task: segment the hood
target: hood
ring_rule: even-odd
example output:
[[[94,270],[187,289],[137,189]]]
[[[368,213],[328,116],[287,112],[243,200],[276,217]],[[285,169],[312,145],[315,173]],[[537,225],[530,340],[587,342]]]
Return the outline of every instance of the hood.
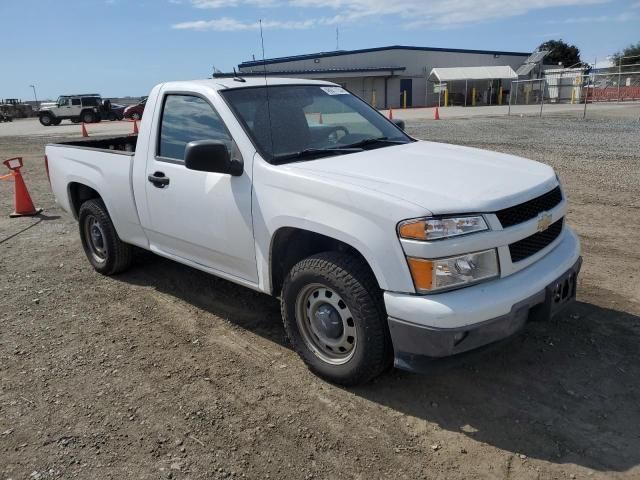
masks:
[[[557,183],[554,170],[545,164],[515,156],[491,151],[434,142],[418,141],[409,144],[392,146],[345,155],[321,158],[316,160],[289,164],[290,169],[344,183],[348,183],[406,200],[427,210],[432,214],[491,212],[532,199],[555,187]]]
[[[56,107],[58,105],[54,102],[43,102],[45,103],[41,103],[40,106],[39,111],[47,111],[52,109]]]

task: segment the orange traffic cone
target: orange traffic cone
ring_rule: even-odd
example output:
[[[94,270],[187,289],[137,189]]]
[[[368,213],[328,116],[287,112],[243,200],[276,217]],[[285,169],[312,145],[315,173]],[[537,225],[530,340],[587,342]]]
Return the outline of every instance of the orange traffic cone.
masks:
[[[89,135],[88,133],[84,122],[82,122],[81,127],[82,137],[89,137]]]
[[[33,216],[39,214],[43,210],[40,208],[35,208],[22,176],[19,170],[15,170],[14,177],[15,184],[14,188],[15,192],[15,211],[10,216],[11,218],[25,216]]]
[[[434,119],[436,120],[440,120],[439,110],[439,106],[436,106],[434,114]]]
[[[388,119],[392,120],[393,118],[393,111],[391,107],[389,110],[388,117]]]
[[[137,120],[134,120],[133,123],[133,135],[138,135],[139,133],[138,125],[137,124]]]

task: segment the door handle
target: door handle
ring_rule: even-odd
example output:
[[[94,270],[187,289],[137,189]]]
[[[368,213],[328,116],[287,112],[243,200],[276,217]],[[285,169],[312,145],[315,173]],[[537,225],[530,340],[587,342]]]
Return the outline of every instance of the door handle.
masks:
[[[163,188],[170,183],[170,179],[165,176],[164,172],[157,171],[152,174],[148,176],[148,181],[152,183],[155,187],[159,188]]]

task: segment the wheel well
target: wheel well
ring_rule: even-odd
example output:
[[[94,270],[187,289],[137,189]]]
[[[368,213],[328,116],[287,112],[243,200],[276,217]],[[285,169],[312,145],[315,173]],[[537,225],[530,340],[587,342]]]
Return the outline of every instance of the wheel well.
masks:
[[[273,295],[279,295],[286,275],[296,263],[303,259],[315,254],[328,251],[337,251],[349,254],[361,260],[369,269],[373,278],[376,278],[370,266],[362,254],[356,249],[347,243],[315,232],[289,227],[285,227],[278,230],[275,234],[271,245],[270,260],[271,284],[271,291]]]
[[[74,182],[69,185],[69,189],[70,201],[73,211],[74,216],[78,219],[78,213],[81,205],[86,201],[95,198],[101,198],[100,194],[95,190],[83,184]]]

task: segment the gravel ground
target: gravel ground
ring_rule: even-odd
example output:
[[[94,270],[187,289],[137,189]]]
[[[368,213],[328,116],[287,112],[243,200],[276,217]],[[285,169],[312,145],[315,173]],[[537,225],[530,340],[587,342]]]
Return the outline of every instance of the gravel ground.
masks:
[[[83,256],[75,222],[55,206],[42,166],[42,146],[52,138],[3,137],[0,141],[0,157],[25,155],[25,178],[36,202],[46,213],[38,219],[0,219],[0,479],[113,479],[306,478],[347,479],[640,478],[640,336],[639,239],[640,129],[636,114],[579,121],[567,118],[501,118],[409,123],[409,131],[418,137],[499,150],[529,157],[555,166],[571,199],[569,220],[582,237],[585,261],[577,304],[555,321],[529,324],[524,333],[498,351],[420,376],[392,370],[368,386],[351,389],[336,388],[310,374],[286,344],[276,300],[149,254],[141,254],[131,272],[108,278],[96,274]],[[0,183],[0,212],[11,212],[13,202],[7,182]]]

